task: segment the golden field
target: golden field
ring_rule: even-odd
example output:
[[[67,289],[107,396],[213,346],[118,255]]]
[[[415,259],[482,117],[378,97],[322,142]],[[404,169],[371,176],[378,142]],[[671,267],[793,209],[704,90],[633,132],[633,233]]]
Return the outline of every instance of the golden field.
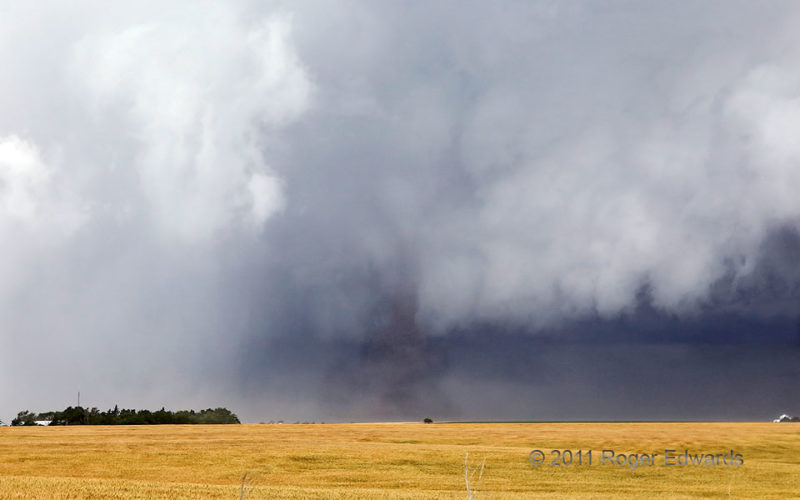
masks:
[[[461,424],[380,423],[376,424],[311,424],[191,426],[145,426],[0,428],[0,498],[161,498],[239,498],[245,472],[244,497],[286,499],[324,498],[345,499],[467,499],[464,460],[468,451],[473,499],[574,498],[800,498],[800,424],[746,423],[509,423]],[[714,454],[734,451],[743,455],[743,466],[663,466],[664,449]],[[537,448],[548,452],[552,449],[593,450],[593,465],[531,466],[528,453]],[[611,449],[618,453],[659,453],[655,465],[635,468],[600,464],[601,449]]]

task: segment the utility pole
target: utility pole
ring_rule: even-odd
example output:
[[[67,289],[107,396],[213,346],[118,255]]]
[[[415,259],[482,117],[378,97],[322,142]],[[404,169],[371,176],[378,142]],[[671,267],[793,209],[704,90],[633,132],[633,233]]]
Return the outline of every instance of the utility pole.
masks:
[[[80,391],[78,391],[77,404],[78,407],[80,407]]]

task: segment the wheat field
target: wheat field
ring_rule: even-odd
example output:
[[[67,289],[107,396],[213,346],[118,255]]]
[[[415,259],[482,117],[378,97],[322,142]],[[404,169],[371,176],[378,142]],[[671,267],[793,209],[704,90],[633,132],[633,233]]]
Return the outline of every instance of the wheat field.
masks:
[[[473,499],[574,498],[800,498],[800,424],[744,423],[511,423],[453,424],[372,423],[368,424],[318,424],[182,426],[141,426],[0,428],[0,498],[48,498],[71,499],[96,498],[257,498],[294,499],[317,498],[350,499],[468,499],[465,472]],[[599,463],[603,448],[625,454],[664,453],[664,449],[715,454],[733,451],[742,455],[742,466],[663,466],[663,457],[656,457],[656,463],[635,468]],[[551,450],[593,451],[593,465],[550,465]],[[529,454],[537,448],[549,455],[546,464],[531,466]]]

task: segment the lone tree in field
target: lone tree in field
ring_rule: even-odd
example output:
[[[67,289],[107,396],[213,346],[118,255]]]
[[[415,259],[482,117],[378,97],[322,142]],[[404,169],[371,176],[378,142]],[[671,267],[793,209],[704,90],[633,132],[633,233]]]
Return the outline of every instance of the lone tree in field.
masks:
[[[429,424],[433,423],[433,420],[431,418],[427,417],[423,420],[424,423]]]

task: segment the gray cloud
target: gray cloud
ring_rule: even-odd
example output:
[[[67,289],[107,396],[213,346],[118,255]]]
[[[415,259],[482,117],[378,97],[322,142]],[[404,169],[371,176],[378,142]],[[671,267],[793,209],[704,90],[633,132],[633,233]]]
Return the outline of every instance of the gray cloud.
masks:
[[[454,417],[470,410],[460,402],[465,378],[460,334],[478,331],[500,342],[515,342],[498,332],[538,333],[612,330],[619,317],[633,318],[628,341],[648,329],[643,303],[666,325],[658,335],[677,338],[692,325],[728,325],[720,316],[756,318],[757,337],[781,337],[797,313],[796,243],[800,148],[792,135],[800,121],[797,99],[800,10],[791,2],[775,2],[769,10],[746,2],[616,3],[600,7],[588,2],[439,2],[433,4],[185,2],[99,8],[92,2],[47,5],[2,3],[0,11],[0,240],[4,249],[0,288],[2,412],[66,405],[81,387],[99,405],[233,405],[252,420],[268,414],[406,416],[434,405]],[[507,354],[495,349],[492,367],[507,363]]]

